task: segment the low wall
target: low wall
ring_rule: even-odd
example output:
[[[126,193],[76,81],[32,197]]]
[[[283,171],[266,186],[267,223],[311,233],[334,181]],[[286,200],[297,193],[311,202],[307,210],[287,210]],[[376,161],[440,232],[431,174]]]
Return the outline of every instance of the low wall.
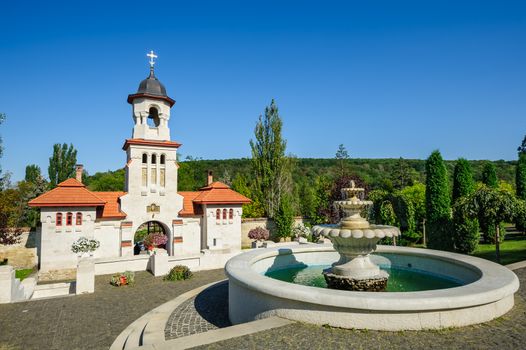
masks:
[[[274,221],[270,219],[266,218],[243,218],[241,225],[241,243],[242,247],[251,247],[252,240],[248,238],[248,232],[252,229],[259,227],[265,228],[269,230],[271,235],[271,240],[274,235],[276,228]],[[307,220],[301,217],[295,217],[293,226],[299,225],[303,225]]]
[[[25,229],[21,236],[21,242],[14,245],[0,245],[0,261],[8,258],[8,264],[12,266],[16,269],[34,268],[38,263],[36,243],[35,239],[36,233],[33,231],[29,233],[29,229]]]

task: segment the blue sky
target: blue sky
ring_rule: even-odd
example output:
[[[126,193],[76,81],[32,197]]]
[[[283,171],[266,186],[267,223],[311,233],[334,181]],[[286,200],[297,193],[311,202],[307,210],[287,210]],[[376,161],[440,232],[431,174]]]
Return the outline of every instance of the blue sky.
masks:
[[[257,118],[274,97],[284,121],[284,136],[288,141],[288,152],[301,157],[333,157],[339,144],[344,143],[352,157],[387,157],[426,158],[433,149],[440,149],[446,159],[515,159],[517,147],[526,133],[526,1],[268,1],[260,2],[178,1],[74,2],[10,1],[2,4],[0,47],[0,110],[9,116],[0,129],[6,151],[0,163],[4,171],[11,171],[15,180],[23,177],[26,164],[39,164],[45,174],[53,143],[72,142],[78,150],[78,159],[90,173],[123,167],[126,155],[120,148],[132,129],[131,108],[125,99],[148,74],[147,52],[152,49],[159,55],[156,74],[176,101],[170,121],[172,139],[182,143],[180,154],[211,159],[250,157],[249,141]]]

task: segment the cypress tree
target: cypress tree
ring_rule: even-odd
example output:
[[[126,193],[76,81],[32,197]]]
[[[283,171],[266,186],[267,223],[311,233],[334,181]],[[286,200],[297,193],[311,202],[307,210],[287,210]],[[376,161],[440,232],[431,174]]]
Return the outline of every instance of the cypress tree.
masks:
[[[479,239],[479,233],[478,220],[470,218],[461,211],[455,207],[453,214],[453,242],[455,250],[462,253],[471,253],[476,249]],[[453,204],[456,204],[460,198],[468,196],[474,192],[474,182],[471,167],[468,161],[461,157],[457,162],[454,169],[453,184]]]
[[[451,203],[448,185],[447,169],[440,153],[437,149],[429,157],[426,161],[426,211],[427,221],[426,225],[428,234],[428,247],[433,249],[452,250],[453,246],[453,241],[451,235]]]
[[[516,194],[517,198],[522,200],[526,200],[526,153],[519,153],[519,157],[516,169]],[[526,218],[522,217],[523,216],[518,216],[516,222],[516,226],[517,230],[526,231]]]
[[[482,182],[491,188],[498,188],[498,182],[495,165],[491,162],[487,161],[484,165],[482,173]]]

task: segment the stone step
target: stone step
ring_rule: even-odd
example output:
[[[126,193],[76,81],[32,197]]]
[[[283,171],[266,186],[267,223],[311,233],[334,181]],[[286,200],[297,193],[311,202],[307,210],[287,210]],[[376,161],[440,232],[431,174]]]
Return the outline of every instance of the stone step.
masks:
[[[66,296],[70,294],[75,294],[75,288],[74,283],[52,283],[46,284],[36,285],[33,292],[31,299],[36,299],[61,296]]]
[[[142,340],[144,330],[146,327],[149,321],[149,319],[143,319],[138,323],[133,326],[131,331],[126,340],[123,349],[126,350],[132,349],[143,345]]]

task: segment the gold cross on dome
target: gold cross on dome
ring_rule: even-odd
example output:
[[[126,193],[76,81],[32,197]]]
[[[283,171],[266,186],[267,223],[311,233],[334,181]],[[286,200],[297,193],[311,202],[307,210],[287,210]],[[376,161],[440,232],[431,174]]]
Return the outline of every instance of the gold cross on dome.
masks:
[[[147,54],[148,57],[150,57],[150,61],[149,62],[151,67],[153,67],[155,63],[154,59],[157,58],[158,58],[158,56],[154,54],[153,50],[151,50],[150,53]]]

